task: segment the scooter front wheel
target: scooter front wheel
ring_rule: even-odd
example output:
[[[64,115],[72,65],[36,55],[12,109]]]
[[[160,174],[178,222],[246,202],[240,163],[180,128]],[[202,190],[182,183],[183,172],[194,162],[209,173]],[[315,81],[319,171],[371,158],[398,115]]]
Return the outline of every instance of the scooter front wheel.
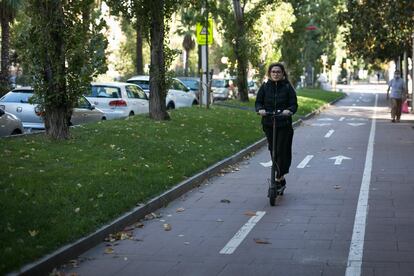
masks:
[[[271,206],[275,206],[276,199],[277,193],[276,189],[274,188],[269,188],[268,194],[269,200],[269,202]]]

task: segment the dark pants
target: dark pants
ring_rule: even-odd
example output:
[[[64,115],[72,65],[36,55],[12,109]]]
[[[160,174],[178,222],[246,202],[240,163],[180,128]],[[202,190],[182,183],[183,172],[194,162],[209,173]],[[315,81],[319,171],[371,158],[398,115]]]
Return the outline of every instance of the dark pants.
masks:
[[[293,135],[294,131],[291,125],[284,127],[276,127],[276,133],[275,137],[276,139],[275,143],[276,147],[275,152],[275,159],[280,171],[276,178],[279,178],[288,173],[291,164],[292,156],[292,145]],[[266,135],[268,143],[268,148],[272,157],[273,126],[269,126],[263,125],[263,130]]]

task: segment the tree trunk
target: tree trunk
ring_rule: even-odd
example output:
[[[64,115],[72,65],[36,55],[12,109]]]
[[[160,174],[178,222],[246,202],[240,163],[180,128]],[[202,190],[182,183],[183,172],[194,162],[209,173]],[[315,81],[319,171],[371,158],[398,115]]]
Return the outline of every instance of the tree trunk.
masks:
[[[169,115],[166,110],[166,105],[165,100],[166,96],[165,77],[164,45],[164,0],[160,0],[151,2],[151,28],[150,32],[151,46],[150,44],[151,52],[150,83],[150,103],[149,101],[150,109],[150,118],[157,120],[166,120],[170,119]]]
[[[240,101],[245,102],[249,101],[248,95],[247,84],[247,49],[245,41],[245,34],[244,25],[243,10],[240,4],[240,0],[233,0],[233,5],[235,13],[235,17],[237,32],[238,36],[236,38],[234,46],[233,46],[237,61],[237,84],[239,97]]]
[[[10,87],[10,81],[9,83],[10,75],[9,71],[10,63],[9,50],[10,32],[10,28],[9,21],[7,17],[8,16],[1,16],[1,61],[0,84],[0,97],[3,93],[7,92]]]
[[[68,103],[66,88],[65,67],[65,51],[64,28],[65,30],[63,7],[61,1],[57,1],[52,5],[46,5],[44,13],[44,31],[51,39],[49,48],[47,46],[49,52],[45,55],[44,79],[47,84],[46,98],[53,98],[54,100],[45,104],[45,115],[44,117],[46,132],[51,138],[60,140],[70,138],[69,127],[68,125],[71,114],[71,108]]]
[[[143,43],[142,30],[142,26],[140,23],[138,19],[137,18],[136,27],[136,70],[138,75],[142,75],[144,73],[143,66]]]
[[[188,69],[189,55],[190,50],[189,52],[189,50],[185,50],[184,68],[184,76],[187,77],[188,75]]]

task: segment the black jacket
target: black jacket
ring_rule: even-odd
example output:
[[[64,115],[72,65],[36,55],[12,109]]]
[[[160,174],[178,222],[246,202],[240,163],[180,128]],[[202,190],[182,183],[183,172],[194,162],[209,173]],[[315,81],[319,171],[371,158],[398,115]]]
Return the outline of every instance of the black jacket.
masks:
[[[296,92],[288,80],[283,80],[276,82],[269,80],[262,84],[257,94],[255,105],[256,112],[257,110],[264,109],[268,112],[273,112],[278,110],[282,111],[286,109],[290,110],[293,114],[296,113],[298,107],[297,100]],[[292,119],[290,115],[285,117],[276,117],[276,127],[284,127],[292,124]],[[272,126],[272,120],[270,116],[263,116],[262,119],[262,125]]]

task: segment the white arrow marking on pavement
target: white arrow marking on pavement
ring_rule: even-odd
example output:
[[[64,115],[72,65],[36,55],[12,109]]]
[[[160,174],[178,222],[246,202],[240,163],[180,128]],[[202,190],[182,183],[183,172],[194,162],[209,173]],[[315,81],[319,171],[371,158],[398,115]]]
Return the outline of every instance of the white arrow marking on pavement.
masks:
[[[358,126],[365,125],[365,123],[346,123],[349,125],[354,126]]]
[[[320,118],[316,120],[320,121],[333,121],[333,119],[331,118]]]
[[[265,167],[271,167],[272,165],[272,160],[269,161],[264,163],[262,162],[260,162],[261,165]]]
[[[315,123],[311,124],[311,126],[327,126],[332,124],[329,123]]]
[[[334,132],[333,128],[332,130],[331,128],[326,134],[324,137],[327,138],[329,138]]]
[[[335,159],[335,163],[333,164],[337,165],[340,165],[342,162],[342,160],[350,160],[351,158],[344,156],[341,155],[337,156],[329,158],[330,159]]]
[[[255,216],[251,217],[247,223],[242,226],[239,230],[227,244],[221,249],[220,254],[232,254],[237,248],[256,224],[264,216],[266,212],[264,211],[257,211]]]
[[[371,122],[371,127],[367,149],[364,170],[359,195],[356,213],[355,216],[353,232],[350,247],[348,258],[347,267],[345,273],[346,276],[360,276],[364,249],[364,242],[368,209],[368,203],[372,169],[372,164],[374,149],[376,122],[376,117],[378,94],[376,94],[375,99],[373,119]]]
[[[346,118],[344,117],[342,117],[338,120],[341,121],[342,121]]]
[[[312,155],[307,155],[299,164],[297,167],[298,168],[305,168],[308,163],[314,156]]]

